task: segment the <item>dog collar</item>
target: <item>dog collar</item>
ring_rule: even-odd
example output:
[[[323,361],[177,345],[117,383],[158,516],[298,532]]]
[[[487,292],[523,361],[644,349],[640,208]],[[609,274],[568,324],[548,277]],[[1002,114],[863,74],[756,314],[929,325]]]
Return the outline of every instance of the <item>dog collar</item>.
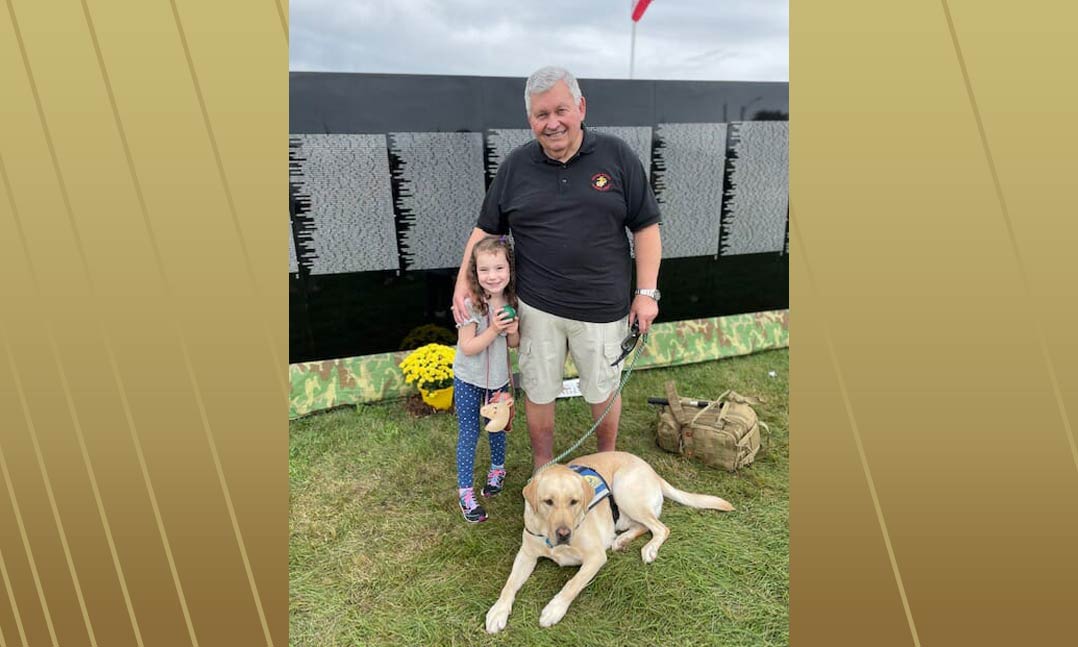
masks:
[[[553,549],[556,547],[550,540],[547,536],[535,533],[531,531],[525,526],[524,529],[527,533],[538,538],[543,539],[548,548]],[[572,530],[575,534],[575,532],[583,522],[583,517],[580,522],[575,525]],[[610,500],[613,502],[613,499]]]
[[[537,534],[531,531],[525,526],[524,531],[538,538],[542,538],[545,542],[548,548],[553,549],[555,546],[550,542],[549,538],[544,535]]]

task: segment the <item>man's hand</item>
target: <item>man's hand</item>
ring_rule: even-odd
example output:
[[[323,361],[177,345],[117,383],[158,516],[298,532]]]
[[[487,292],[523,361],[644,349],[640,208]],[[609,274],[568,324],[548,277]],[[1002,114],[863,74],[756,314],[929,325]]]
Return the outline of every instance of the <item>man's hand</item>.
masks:
[[[661,240],[659,224],[653,224],[634,233],[634,243],[636,270],[636,284],[638,288],[656,288],[658,283],[658,273],[661,261]],[[658,313],[658,302],[650,297],[642,295],[636,295],[632,303],[629,318],[629,323],[637,322],[641,334],[648,332]]]
[[[454,291],[452,309],[453,316],[456,324],[461,325],[469,319],[468,309],[465,304],[465,298],[470,299],[473,303],[477,303],[477,296],[472,294],[466,282],[458,281]]]
[[[642,295],[636,295],[632,303],[628,321],[630,326],[635,322],[637,322],[641,335],[648,332],[654,319],[657,317],[659,309],[656,301],[650,297]]]

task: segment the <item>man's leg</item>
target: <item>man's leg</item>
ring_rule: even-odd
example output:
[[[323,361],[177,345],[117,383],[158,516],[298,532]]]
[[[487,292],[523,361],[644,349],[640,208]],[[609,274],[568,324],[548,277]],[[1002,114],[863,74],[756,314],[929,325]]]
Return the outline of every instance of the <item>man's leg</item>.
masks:
[[[526,397],[525,399],[526,407],[527,425],[533,453],[533,469],[537,469],[552,460],[553,440],[555,417],[555,401],[544,404],[536,404]]]
[[[622,402],[617,389],[620,383],[622,364],[610,366],[620,353],[620,345],[627,329],[627,319],[603,324],[575,322],[569,337],[569,350],[580,376],[581,392],[591,408],[593,420],[598,420],[609,404],[610,408],[596,430],[599,451],[614,451],[619,427]]]
[[[596,435],[598,442],[598,451],[614,451],[616,443],[621,410],[621,399],[620,394],[615,393],[612,397],[614,401],[609,411],[597,428]],[[604,402],[590,405],[594,421],[598,419],[611,399],[609,398]]]
[[[525,409],[529,435],[532,447],[534,468],[538,468],[552,461],[556,395],[561,391],[567,345],[562,319],[531,307],[520,299],[518,311],[521,331],[519,362],[525,394]],[[538,405],[536,400],[546,402]]]

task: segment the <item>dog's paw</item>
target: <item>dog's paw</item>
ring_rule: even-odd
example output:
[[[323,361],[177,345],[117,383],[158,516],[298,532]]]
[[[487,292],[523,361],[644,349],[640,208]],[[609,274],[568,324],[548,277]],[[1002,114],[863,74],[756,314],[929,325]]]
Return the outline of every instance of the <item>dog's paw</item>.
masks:
[[[654,546],[651,541],[641,549],[641,556],[644,563],[652,563],[657,558],[658,550],[658,546]]]
[[[543,610],[540,617],[540,627],[550,627],[559,622],[564,616],[568,608],[568,604],[563,604],[556,596],[546,606]]]
[[[496,633],[504,629],[507,625],[507,620],[512,607],[499,603],[495,603],[488,612],[486,616],[486,631],[491,634]]]
[[[628,533],[622,533],[616,537],[611,546],[611,550],[616,551],[620,551],[625,549],[632,540],[625,535]]]

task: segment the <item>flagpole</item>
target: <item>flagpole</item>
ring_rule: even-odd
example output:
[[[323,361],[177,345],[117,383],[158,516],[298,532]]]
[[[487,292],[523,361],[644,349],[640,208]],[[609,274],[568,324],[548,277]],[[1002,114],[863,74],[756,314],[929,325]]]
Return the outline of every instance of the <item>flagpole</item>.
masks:
[[[634,79],[635,48],[636,24],[639,20],[652,0],[630,0],[630,18],[632,22],[632,28],[630,52],[630,58],[629,79]]]

